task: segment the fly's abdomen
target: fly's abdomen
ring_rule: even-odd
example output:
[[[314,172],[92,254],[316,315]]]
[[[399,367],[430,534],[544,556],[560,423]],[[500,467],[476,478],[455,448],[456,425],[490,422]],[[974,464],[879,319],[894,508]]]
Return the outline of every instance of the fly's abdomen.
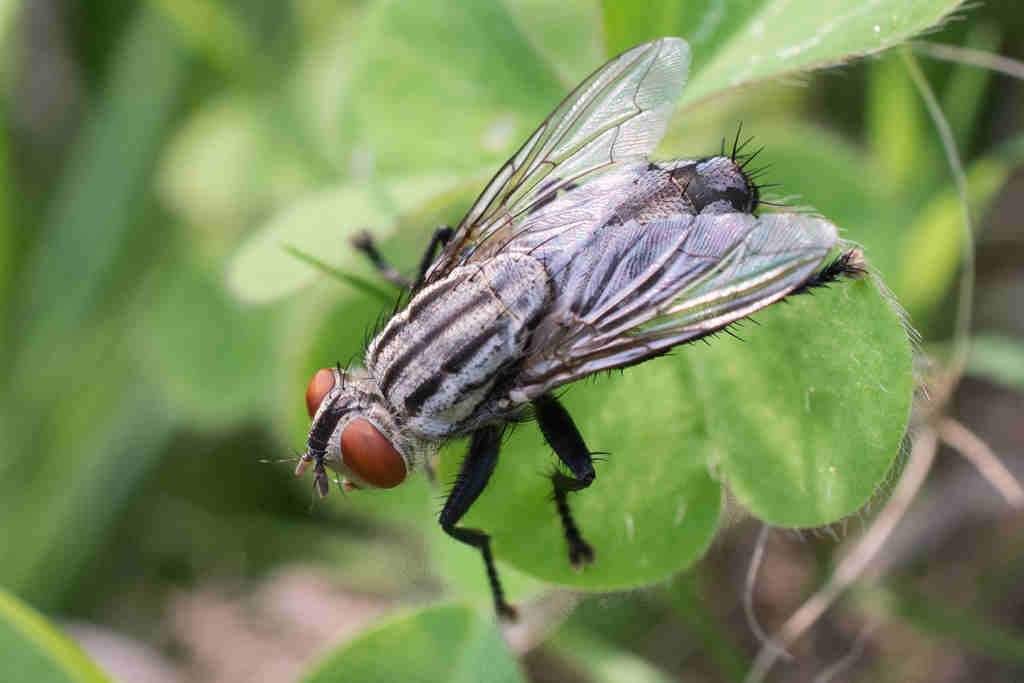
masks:
[[[406,418],[408,426],[423,435],[437,437],[453,434],[459,424],[472,417],[505,369],[520,360],[533,326],[547,306],[550,295],[547,272],[538,260],[524,254],[504,254],[480,263],[456,268],[449,276],[419,292],[371,343],[366,356],[366,367],[375,378],[381,393],[398,414]]]

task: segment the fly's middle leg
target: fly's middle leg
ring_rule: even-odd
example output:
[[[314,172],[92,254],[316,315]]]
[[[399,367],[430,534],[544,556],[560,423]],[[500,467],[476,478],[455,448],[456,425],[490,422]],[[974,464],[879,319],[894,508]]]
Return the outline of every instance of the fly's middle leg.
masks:
[[[370,232],[364,231],[357,234],[351,240],[353,247],[365,254],[384,279],[402,288],[418,289],[422,284],[429,266],[433,263],[438,248],[444,246],[454,234],[454,230],[449,226],[442,226],[434,232],[422,258],[419,267],[418,274],[416,280],[411,280],[403,275],[383,257],[378,248],[375,240]]]
[[[481,530],[456,526],[483,490],[496,465],[502,436],[502,427],[486,427],[473,433],[468,454],[462,464],[458,477],[446,501],[439,520],[443,530],[455,539],[479,549],[482,553],[497,613],[502,618],[513,620],[517,617],[516,609],[507,603],[498,577],[490,546],[490,536]]]
[[[563,527],[568,546],[569,559],[572,566],[578,569],[594,561],[594,550],[582,537],[569,508],[567,498],[568,493],[581,490],[589,486],[596,479],[591,454],[568,413],[550,393],[533,401],[538,423],[546,440],[574,476],[569,476],[557,471],[552,474],[553,496]]]

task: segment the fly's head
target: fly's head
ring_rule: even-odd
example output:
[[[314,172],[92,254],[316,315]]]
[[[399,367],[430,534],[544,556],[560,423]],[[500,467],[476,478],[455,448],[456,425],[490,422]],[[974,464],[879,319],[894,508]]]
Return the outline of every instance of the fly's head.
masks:
[[[322,497],[329,491],[327,465],[342,475],[342,486],[347,489],[391,488],[403,482],[411,468],[411,460],[401,454],[411,449],[399,438],[397,429],[372,381],[362,372],[348,372],[335,368],[324,368],[316,372],[307,387],[306,396],[307,409],[313,421],[307,438],[307,448],[295,472],[300,475],[313,463],[314,486]]]
[[[760,202],[759,187],[745,170],[743,166],[753,158],[739,159],[729,156],[715,156],[691,161],[680,162],[668,171],[675,182],[681,186],[686,197],[692,202],[695,212],[699,214],[744,213],[753,214]]]

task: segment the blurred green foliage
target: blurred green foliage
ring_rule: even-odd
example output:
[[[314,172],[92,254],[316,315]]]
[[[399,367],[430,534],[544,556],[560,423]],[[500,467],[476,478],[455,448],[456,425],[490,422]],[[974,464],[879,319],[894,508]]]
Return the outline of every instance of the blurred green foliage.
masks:
[[[0,650],[4,657],[4,676],[11,681],[49,681],[102,683],[109,680],[84,654],[79,647],[54,628],[40,615],[5,591],[0,590]]]
[[[300,394],[314,369],[357,356],[382,307],[380,301],[288,253],[292,247],[358,280],[375,277],[348,245],[349,235],[370,227],[403,268],[411,268],[435,225],[456,222],[493,171],[573,85],[610,55],[653,36],[682,35],[694,48],[690,82],[658,157],[712,154],[739,121],[767,147],[768,180],[827,216],[864,249],[929,342],[947,340],[961,249],[959,208],[941,146],[899,59],[882,55],[801,90],[772,80],[892,47],[942,21],[959,3],[947,0],[883,1],[855,13],[840,0],[790,2],[781,14],[771,2],[681,2],[445,3],[213,0],[77,4],[68,12],[69,92],[80,92],[76,124],[52,140],[34,113],[32,31],[20,30],[2,64],[5,136],[0,137],[0,288],[3,454],[0,458],[0,585],[47,614],[103,621],[128,591],[139,614],[158,614],[169,591],[211,582],[254,580],[294,562],[324,566],[343,585],[408,601],[463,600],[474,606],[432,607],[372,631],[325,660],[310,679],[374,667],[397,637],[419,661],[394,659],[395,671],[436,671],[443,680],[478,680],[481,669],[521,678],[491,623],[479,555],[448,540],[435,525],[440,491],[422,477],[396,491],[333,497],[312,507],[309,483],[289,476],[308,425]],[[852,514],[883,485],[906,426],[911,385],[909,345],[889,304],[867,282],[844,285],[757,315],[761,325],[741,329],[749,345],[723,339],[573,390],[566,399],[592,447],[614,453],[578,504],[581,523],[599,553],[593,572],[569,573],[541,475],[553,462],[531,425],[517,430],[492,485],[466,520],[493,531],[510,593],[518,600],[544,594],[548,581],[592,589],[635,588],[663,580],[699,559],[719,529],[723,482],[758,517],[783,525],[820,525]],[[587,625],[594,606],[586,603],[552,642],[562,651],[601,652],[635,680],[658,680],[658,673],[632,653],[624,625],[665,613],[684,620],[724,678],[737,679],[747,665],[687,577],[601,613],[616,636]],[[980,216],[1021,160],[1024,143],[985,138],[993,77],[977,68],[927,66],[966,160],[973,213]],[[945,40],[996,50],[1008,30],[993,12],[946,29]],[[972,359],[973,368],[1020,383],[1021,345],[997,339]],[[3,654],[25,647],[26,607],[11,599],[0,618]],[[0,2],[0,37],[34,10]],[[463,444],[455,444],[442,455],[441,483],[453,476]],[[45,648],[56,661],[68,650],[52,638]]]
[[[406,617],[396,619],[362,635],[326,659],[305,680],[311,683],[350,680],[381,682],[410,680],[445,681],[452,683],[471,683],[484,680],[500,683],[516,683],[524,680],[513,658],[502,640],[500,632],[492,619],[482,617],[473,609],[457,606],[442,606],[422,610]],[[395,653],[396,645],[402,649],[398,657]]]

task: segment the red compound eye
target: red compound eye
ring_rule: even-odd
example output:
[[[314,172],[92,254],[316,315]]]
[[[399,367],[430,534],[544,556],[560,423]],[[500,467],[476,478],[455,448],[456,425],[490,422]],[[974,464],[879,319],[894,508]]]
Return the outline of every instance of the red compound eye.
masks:
[[[322,368],[315,373],[308,385],[306,392],[306,404],[310,419],[314,416],[326,394],[334,387],[335,383],[334,371],[328,368]]]
[[[342,434],[341,441],[342,456],[346,466],[362,480],[379,488],[391,488],[401,483],[406,475],[406,465],[404,460],[387,438],[368,421],[364,419],[356,419],[347,425]]]

